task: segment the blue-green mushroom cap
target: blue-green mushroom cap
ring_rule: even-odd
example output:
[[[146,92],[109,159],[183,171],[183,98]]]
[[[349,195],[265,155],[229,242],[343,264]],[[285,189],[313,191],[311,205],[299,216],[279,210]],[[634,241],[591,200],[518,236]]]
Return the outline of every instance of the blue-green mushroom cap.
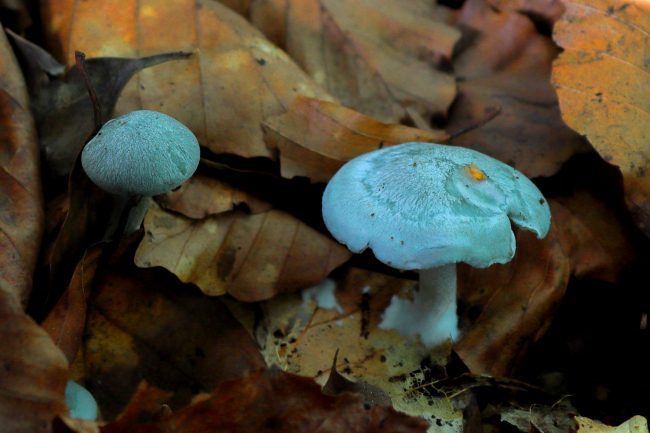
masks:
[[[73,381],[68,381],[65,390],[65,400],[68,407],[70,417],[83,420],[96,420],[98,416],[98,406],[92,394],[82,386]]]
[[[131,112],[111,120],[102,126],[99,132],[84,147],[81,158],[82,166],[89,177],[97,186],[109,192],[119,195],[133,195],[152,196],[168,192],[184,183],[197,169],[200,158],[200,149],[198,141],[192,132],[179,121],[163,113],[145,110]]]
[[[439,144],[410,142],[366,153],[347,162],[329,182],[323,195],[322,208],[324,221],[331,234],[353,252],[360,252],[370,247],[379,260],[397,269],[426,269],[458,262],[464,262],[475,267],[484,268],[496,263],[507,263],[514,256],[516,245],[510,222],[535,233],[538,238],[543,238],[550,228],[550,210],[547,202],[537,187],[524,175],[515,169],[493,158],[470,149]]]

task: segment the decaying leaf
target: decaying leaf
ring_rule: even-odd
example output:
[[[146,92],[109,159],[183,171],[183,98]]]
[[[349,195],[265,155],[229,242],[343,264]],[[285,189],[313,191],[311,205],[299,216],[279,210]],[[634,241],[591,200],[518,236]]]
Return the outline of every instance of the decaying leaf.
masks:
[[[565,9],[562,0],[488,0],[490,5],[501,11],[506,11],[517,12],[538,20],[543,20],[545,25],[549,28],[560,18]]]
[[[418,128],[427,129],[430,116],[445,114],[455,95],[455,85],[453,77],[436,69],[436,65],[441,59],[450,60],[454,46],[460,35],[458,30],[444,23],[445,10],[431,2],[421,0],[405,2],[397,0],[360,0],[353,2],[342,0],[265,0],[254,2],[251,12],[251,19],[266,35],[285,49],[294,60],[319,84],[323,86],[347,106],[385,122],[396,123],[409,118]]]
[[[184,0],[143,5],[137,0],[95,0],[80,2],[46,0],[42,5],[47,37],[54,52],[61,58],[70,61],[74,50],[81,50],[91,57],[117,56],[134,57],[176,50],[196,53],[189,61],[167,63],[141,72],[127,84],[116,106],[116,115],[142,108],[164,112],[184,123],[197,135],[200,143],[215,153],[231,153],[246,157],[271,155],[264,143],[260,123],[267,117],[283,113],[294,97],[300,94],[328,99],[329,95],[315,84],[286,54],[274,46],[243,18],[216,1],[206,0]]]
[[[646,234],[650,235],[650,144],[650,99],[647,92],[650,87],[650,66],[647,60],[648,32],[650,32],[650,5],[647,1],[599,0],[579,0],[566,3],[567,11],[555,27],[554,38],[565,50],[553,65],[553,80],[560,102],[563,119],[573,129],[585,135],[594,147],[604,159],[619,167],[623,173],[626,201],[638,225]]]
[[[598,421],[583,417],[575,417],[578,424],[578,433],[648,433],[648,422],[644,417],[636,415],[618,426],[608,426]]]
[[[103,279],[97,282],[91,305],[82,356],[75,361],[82,372],[81,378],[97,400],[105,419],[112,419],[127,403],[140,381],[144,379],[154,386],[174,393],[168,403],[175,409],[188,403],[192,396],[201,391],[208,391],[221,382],[263,367],[264,363],[254,342],[233,318],[217,298],[209,298],[181,284],[172,276],[159,270],[122,269],[129,266],[123,265],[108,268]]]
[[[289,178],[296,176],[307,176],[314,182],[326,182],[347,161],[359,155],[385,146],[412,141],[434,142],[438,143],[447,141],[449,137],[442,131],[421,130],[396,124],[386,124],[335,103],[304,97],[297,97],[289,107],[287,113],[266,119],[263,125],[267,146],[279,151],[282,176]]]
[[[244,378],[225,382],[218,386],[208,398],[187,407],[155,422],[119,428],[110,424],[103,429],[102,433],[189,433],[200,432],[227,433],[232,432],[253,433],[265,431],[279,431],[289,433],[333,433],[338,432],[361,433],[377,433],[381,432],[412,433],[426,431],[426,421],[398,413],[391,408],[377,406],[365,408],[361,397],[350,394],[335,396],[323,395],[318,386],[310,379],[274,370],[267,370],[254,373]]]
[[[497,376],[506,376],[515,366],[516,360],[526,350],[528,345],[541,337],[545,332],[559,303],[563,297],[571,275],[584,276],[600,272],[603,267],[609,265],[607,255],[602,245],[595,240],[592,233],[574,216],[557,202],[551,202],[552,222],[550,233],[543,240],[539,240],[530,232],[520,231],[517,235],[517,253],[512,261],[504,265],[494,265],[485,269],[477,269],[464,265],[459,265],[459,297],[466,306],[466,313],[477,318],[465,326],[460,340],[455,346],[455,350],[473,373],[485,373]]]
[[[246,319],[246,312],[239,310],[237,316],[243,323],[247,323],[251,333],[255,335],[268,365],[277,365],[283,370],[315,379],[324,385],[330,375],[334,354],[339,351],[336,368],[343,376],[379,389],[388,395],[396,409],[414,416],[422,416],[439,429],[434,431],[449,433],[459,433],[463,426],[462,413],[453,407],[451,400],[432,396],[427,386],[435,387],[435,382],[445,376],[442,366],[446,363],[449,347],[442,347],[432,351],[413,339],[404,337],[393,330],[378,329],[382,314],[394,293],[412,290],[417,282],[352,268],[340,284],[327,280],[298,294],[282,295],[262,303],[263,321],[254,322]]]
[[[348,259],[350,254],[346,248],[285,212],[274,210],[252,215],[239,211],[229,212],[197,221],[153,207],[144,219],[145,236],[136,253],[135,262],[140,267],[163,266],[183,281],[195,283],[205,294],[218,295],[228,293],[240,300],[255,301],[269,298],[278,293],[293,291],[315,284]]]
[[[504,11],[500,13],[493,11],[485,0],[467,0],[460,12],[457,23],[467,29],[472,41],[454,60],[454,68],[459,84],[459,95],[450,114],[447,130],[452,131],[485,119],[487,113],[496,107],[501,107],[500,114],[484,126],[461,135],[451,141],[455,144],[472,148],[494,157],[515,167],[529,177],[553,175],[569,157],[588,148],[582,139],[562,122],[555,93],[549,82],[551,63],[558,51],[557,47],[547,38],[539,34],[530,18],[517,13]]]
[[[8,297],[13,298],[20,304],[25,304],[32,286],[32,277],[39,251],[44,224],[43,200],[41,191],[39,165],[39,148],[33,120],[29,110],[29,99],[20,71],[3,30],[0,26],[0,56],[3,60],[0,66],[0,270],[0,291],[6,292]]]
[[[98,267],[102,251],[101,246],[96,246],[85,253],[74,271],[70,284],[42,324],[55,343],[65,355],[68,361],[72,363],[80,347],[86,323],[88,301],[91,293],[92,282]]]
[[[5,36],[4,31],[0,25],[0,133],[0,343],[0,363],[2,370],[0,377],[0,433],[29,433],[49,431],[51,419],[65,411],[64,390],[66,381],[67,361],[43,329],[24,313],[23,308],[32,287],[32,276],[39,250],[43,224],[43,208],[40,188],[39,159],[35,128],[29,111],[27,93],[17,64]]]
[[[548,433],[572,433],[576,431],[577,424],[574,418],[575,414],[575,410],[571,407],[567,407],[563,403],[549,407],[544,405],[531,405],[531,407],[525,409],[513,408],[504,409],[501,413],[501,420],[517,427],[520,432],[527,433],[533,431]]]

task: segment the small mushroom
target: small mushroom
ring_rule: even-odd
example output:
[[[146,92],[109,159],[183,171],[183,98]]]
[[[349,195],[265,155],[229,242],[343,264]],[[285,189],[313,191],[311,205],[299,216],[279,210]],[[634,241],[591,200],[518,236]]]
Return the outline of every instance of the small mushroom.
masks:
[[[69,380],[66,385],[65,394],[65,400],[68,407],[70,417],[75,419],[95,421],[98,416],[98,406],[93,396],[87,389],[75,382]]]
[[[437,144],[412,142],[381,149],[360,156],[346,163],[329,182],[323,195],[322,210],[325,224],[334,237],[356,254],[370,247],[378,259],[389,266],[404,270],[419,270],[419,288],[412,301],[394,297],[385,312],[380,327],[396,329],[406,335],[419,335],[424,345],[431,347],[450,339],[455,342],[459,336],[456,302],[456,262],[463,262],[482,269],[496,263],[507,263],[514,256],[516,245],[510,221],[542,238],[546,235],[550,226],[550,210],[540,191],[528,178],[508,165],[471,149]]]
[[[176,119],[159,112],[140,109],[108,121],[93,138],[87,143],[82,152],[81,159],[83,169],[91,180],[102,189],[116,196],[115,214],[110,221],[107,236],[112,234],[128,201],[145,197],[131,210],[125,227],[125,233],[137,230],[141,224],[150,202],[149,197],[169,192],[190,178],[197,168],[200,160],[200,150],[198,141],[192,132]]]

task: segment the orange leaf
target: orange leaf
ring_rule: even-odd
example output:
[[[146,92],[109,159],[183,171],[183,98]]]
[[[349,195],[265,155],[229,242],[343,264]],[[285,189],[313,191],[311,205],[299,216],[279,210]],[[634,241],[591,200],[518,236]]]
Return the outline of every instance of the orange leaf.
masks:
[[[359,155],[383,147],[410,141],[443,142],[449,138],[443,131],[427,131],[396,124],[385,124],[336,103],[298,96],[290,106],[287,113],[266,119],[263,125],[268,146],[279,150],[282,176],[289,178],[296,176],[306,176],[315,182],[326,182],[347,161]]]
[[[3,370],[0,376],[0,431],[5,432],[20,433],[47,432],[54,416],[65,412],[64,391],[66,383],[67,363],[65,358],[42,328],[22,311],[32,286],[32,276],[39,251],[44,222],[38,163],[39,151],[34,126],[28,106],[28,96],[20,71],[4,34],[4,29],[0,26],[0,133],[0,343],[0,364]]]
[[[566,3],[567,10],[555,29],[554,38],[565,50],[553,65],[553,82],[559,96],[563,119],[572,128],[586,136],[597,151],[604,159],[620,168],[623,174],[626,201],[637,223],[646,234],[650,235],[650,94],[650,66],[647,60],[648,34],[650,30],[650,2],[636,0],[574,0]]]
[[[296,95],[303,94],[328,99],[328,94],[321,89],[280,50],[274,46],[244,19],[218,2],[205,0],[184,0],[143,4],[135,0],[94,0],[88,1],[46,0],[42,5],[48,40],[61,58],[71,60],[75,50],[84,51],[89,57],[112,56],[133,57],[172,51],[194,51],[195,55],[187,61],[163,64],[141,72],[127,84],[116,106],[116,115],[143,108],[165,112],[187,125],[197,136],[201,144],[216,153],[231,153],[247,157],[271,155],[264,144],[260,124],[264,118],[282,113]]]
[[[253,3],[251,19],[270,38],[282,46],[311,76],[347,106],[385,122],[397,123],[409,117],[417,127],[426,128],[431,114],[442,115],[446,112],[456,93],[453,77],[434,68],[441,59],[450,59],[455,44],[460,36],[459,31],[445,23],[445,9],[424,1],[372,0],[266,0]]]
[[[135,262],[140,267],[162,266],[178,276],[182,281],[195,283],[205,294],[218,295],[228,293],[240,300],[255,301],[269,298],[278,293],[297,290],[316,283],[349,258],[350,254],[346,248],[286,213],[276,210],[250,215],[237,211],[225,213],[198,221],[194,221],[178,215],[166,212],[159,208],[151,208],[145,219],[145,236],[136,253]]]
[[[527,17],[515,12],[494,12],[485,0],[467,0],[460,11],[457,23],[467,28],[473,42],[454,59],[454,69],[459,80],[459,95],[451,111],[447,131],[454,131],[476,123],[486,118],[486,114],[496,107],[501,107],[500,114],[483,126],[454,138],[451,143],[477,150],[512,165],[529,177],[551,176],[575,153],[588,150],[586,143],[573,131],[562,122],[555,93],[549,82],[551,63],[558,51],[552,41],[538,33],[532,21]]]

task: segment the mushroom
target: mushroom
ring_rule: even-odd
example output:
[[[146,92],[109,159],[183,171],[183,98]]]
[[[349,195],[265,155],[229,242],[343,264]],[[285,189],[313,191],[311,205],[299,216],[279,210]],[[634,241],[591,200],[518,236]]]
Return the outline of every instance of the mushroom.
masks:
[[[197,168],[200,157],[199,143],[193,133],[179,121],[163,113],[146,110],[141,110],[128,113],[107,122],[83,149],[81,157],[82,167],[90,179],[98,186],[115,195],[116,203],[106,236],[112,235],[128,202],[134,199],[140,201],[129,214],[124,230],[125,234],[137,230],[140,226],[150,202],[149,197],[171,191],[190,178]]]
[[[69,411],[69,416],[76,419],[93,421],[97,419],[98,415],[98,406],[92,394],[85,388],[76,382],[69,380],[66,385],[65,392],[65,401]]]
[[[411,302],[394,296],[384,314],[379,328],[393,328],[405,335],[418,335],[428,348],[450,339],[455,342],[459,336],[456,302],[456,262],[463,262],[482,269],[496,263],[507,263],[514,256],[516,245],[510,221],[543,239],[550,227],[550,209],[540,191],[526,176],[508,165],[471,149],[438,144],[410,142],[374,151],[355,158],[343,165],[328,184],[323,195],[322,208],[324,222],[333,236],[355,253],[371,248],[378,260],[392,267],[403,270],[419,270],[419,287]]]

